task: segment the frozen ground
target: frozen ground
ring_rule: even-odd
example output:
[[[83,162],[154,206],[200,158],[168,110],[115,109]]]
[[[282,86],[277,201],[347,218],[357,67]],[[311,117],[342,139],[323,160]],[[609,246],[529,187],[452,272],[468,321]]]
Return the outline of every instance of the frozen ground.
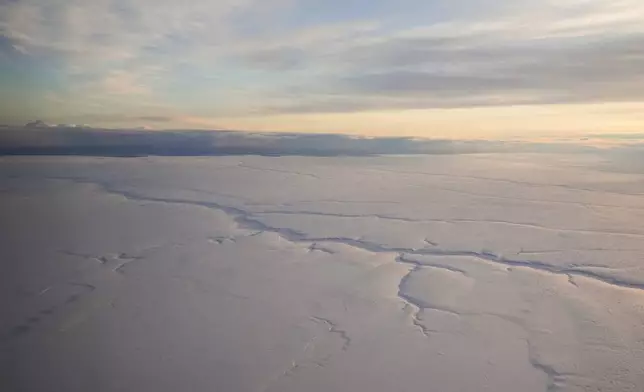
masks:
[[[259,157],[255,156],[123,158],[17,157],[0,159],[0,391],[196,391],[282,392],[295,391],[429,391],[444,392],[643,391],[644,382],[644,174],[621,171],[600,155],[527,154],[498,154],[367,157]]]

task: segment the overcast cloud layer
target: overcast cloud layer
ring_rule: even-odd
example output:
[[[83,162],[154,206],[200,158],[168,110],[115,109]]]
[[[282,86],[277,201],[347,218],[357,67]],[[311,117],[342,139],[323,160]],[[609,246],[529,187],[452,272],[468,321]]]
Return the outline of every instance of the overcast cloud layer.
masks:
[[[508,142],[489,140],[452,140],[422,139],[405,137],[369,138],[333,134],[257,133],[245,132],[184,130],[172,132],[148,132],[139,130],[70,128],[59,127],[38,129],[28,128],[16,128],[0,129],[0,156],[11,155],[69,155],[92,156],[208,156],[235,155],[298,156],[364,156],[402,154],[458,154],[516,152],[553,152],[592,151],[592,147],[575,144],[566,144],[547,141],[538,143]]]
[[[1,0],[0,9],[1,118],[10,124],[38,118],[84,122],[172,127],[177,124],[215,126],[218,118],[310,113],[328,113],[410,109],[500,107],[521,104],[575,104],[644,101],[644,3],[638,0],[457,0],[448,2],[365,0],[236,0],[179,2],[166,0]]]

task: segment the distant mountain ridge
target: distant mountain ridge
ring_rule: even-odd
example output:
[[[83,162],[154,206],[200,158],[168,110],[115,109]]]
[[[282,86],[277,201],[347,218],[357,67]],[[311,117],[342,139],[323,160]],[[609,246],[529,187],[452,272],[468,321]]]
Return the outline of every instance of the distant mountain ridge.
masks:
[[[205,156],[232,155],[297,156],[364,156],[402,154],[460,154],[518,152],[553,152],[590,151],[592,147],[567,143],[536,143],[512,141],[428,139],[405,137],[364,137],[336,134],[272,133],[229,131],[208,131],[188,130],[166,131],[149,131],[133,129],[109,129],[62,125],[48,125],[41,121],[34,121],[27,126],[2,128],[0,132],[0,156],[13,155],[70,155],[93,156]]]
[[[25,125],[26,128],[48,128],[51,126],[41,120],[35,120],[37,121],[30,122]]]
[[[24,125],[24,128],[92,128],[88,125],[84,124],[79,125],[77,124],[48,124],[41,120],[35,120],[37,121],[30,122]]]

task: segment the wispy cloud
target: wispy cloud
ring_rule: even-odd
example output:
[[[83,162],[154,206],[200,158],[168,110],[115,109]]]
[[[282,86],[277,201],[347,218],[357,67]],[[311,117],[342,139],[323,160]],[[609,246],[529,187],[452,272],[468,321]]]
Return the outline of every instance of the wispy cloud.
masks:
[[[150,90],[137,79],[137,75],[124,71],[113,71],[108,74],[102,82],[102,86],[106,93],[124,95],[134,95],[149,94]]]
[[[42,89],[53,90],[59,101],[84,102],[115,113],[124,110],[123,119],[136,110],[148,113],[142,105],[171,106],[174,117],[196,118],[284,113],[358,112],[372,110],[437,108],[637,101],[644,101],[644,22],[644,3],[638,0],[457,0],[447,3],[407,0],[398,2],[355,0],[227,0],[217,1],[197,0],[186,3],[165,0],[26,0],[0,2],[0,35],[5,43],[0,61],[10,65],[9,56],[21,56],[47,70],[51,82]]]

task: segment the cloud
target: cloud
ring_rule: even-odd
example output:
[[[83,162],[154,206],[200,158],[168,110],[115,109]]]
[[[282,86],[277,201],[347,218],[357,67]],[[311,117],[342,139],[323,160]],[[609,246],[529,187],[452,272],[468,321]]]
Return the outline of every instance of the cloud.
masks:
[[[319,82],[296,87],[290,92],[304,99],[282,106],[284,112],[335,112],[389,108],[434,108],[503,105],[644,101],[644,56],[644,31],[619,34],[612,32],[590,36],[566,36],[538,31],[524,38],[512,39],[513,30],[508,30],[508,25],[485,26],[458,29],[438,28],[433,31],[415,32],[373,41],[361,42],[334,55],[331,62],[323,64],[328,68],[337,70],[317,78]]]
[[[143,111],[141,98],[159,106],[173,105],[173,111],[188,118],[204,118],[213,113],[229,116],[282,113],[349,112],[388,109],[464,107],[644,100],[644,47],[644,4],[638,0],[457,0],[442,3],[412,0],[398,2],[354,0],[225,0],[217,1],[197,0],[185,3],[168,0],[28,0],[0,2],[0,59],[15,56],[28,57],[52,75],[49,89],[66,102],[82,102],[76,109],[83,112],[90,104],[116,112],[120,110]]]
[[[338,81],[338,86],[344,86],[348,92],[377,95],[445,97],[463,97],[466,104],[472,96],[497,94],[511,97],[516,93],[533,95],[535,101],[556,102],[563,100],[574,102],[605,100],[639,100],[644,98],[644,90],[631,87],[644,81],[644,48],[637,43],[644,41],[644,34],[607,40],[560,43],[549,45],[528,43],[524,45],[494,45],[482,46],[457,44],[446,48],[444,43],[434,46],[425,42],[423,46],[415,46],[406,41],[386,43],[386,48],[372,48],[373,56],[368,60],[372,68],[384,70],[380,72],[361,72]]]
[[[127,95],[135,95],[150,94],[150,90],[138,80],[137,75],[123,70],[113,71],[108,74],[102,82],[102,86],[105,92],[110,94]]]
[[[171,117],[163,116],[141,116],[137,118],[137,120],[151,122],[160,123],[164,123],[169,122],[175,120]]]
[[[306,57],[305,52],[301,49],[297,48],[280,47],[272,49],[260,50],[238,56],[242,61],[252,67],[265,70],[278,71],[282,71],[295,68],[300,65]]]
[[[257,133],[222,131],[152,131],[113,129],[48,128],[44,129],[18,127],[0,130],[0,155],[86,155],[109,156],[143,156],[147,155],[178,156],[250,155],[359,156],[390,154],[464,154],[490,152],[588,151],[592,148],[568,144],[509,142],[490,140],[435,140],[404,137],[385,137],[381,138],[359,137],[331,134],[273,133]]]

